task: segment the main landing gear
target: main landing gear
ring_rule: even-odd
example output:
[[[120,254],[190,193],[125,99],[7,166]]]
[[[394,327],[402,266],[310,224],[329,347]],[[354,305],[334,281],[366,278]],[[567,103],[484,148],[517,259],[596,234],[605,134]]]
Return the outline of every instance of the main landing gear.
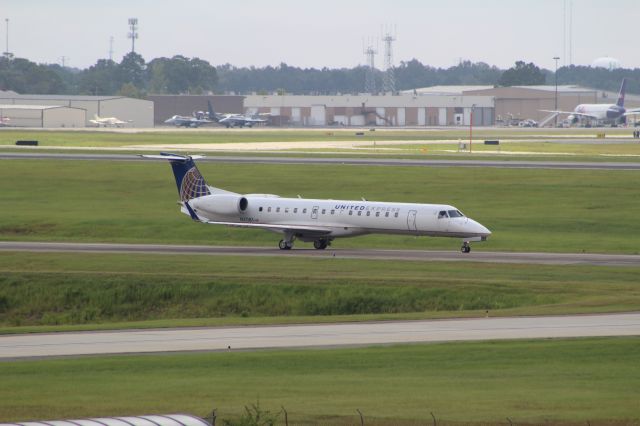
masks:
[[[327,248],[330,243],[330,241],[326,239],[318,239],[313,242],[314,248],[319,250],[323,250]]]
[[[288,250],[292,249],[293,245],[293,242],[291,241],[280,240],[279,243],[279,248],[282,250]]]
[[[471,251],[471,247],[469,243],[469,242],[464,241],[461,247],[461,252],[464,253],[468,253]]]

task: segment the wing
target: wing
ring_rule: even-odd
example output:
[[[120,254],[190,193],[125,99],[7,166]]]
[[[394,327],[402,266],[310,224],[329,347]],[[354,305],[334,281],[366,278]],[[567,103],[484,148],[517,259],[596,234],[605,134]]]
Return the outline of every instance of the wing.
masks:
[[[545,112],[561,114],[567,114],[577,116],[585,117],[587,118],[598,119],[598,117],[590,114],[587,114],[573,111],[569,111],[549,110],[540,110],[541,112]]]
[[[203,223],[217,225],[223,225],[232,227],[249,228],[255,228],[268,230],[301,232],[327,235],[333,231],[329,227],[297,225],[289,224],[277,224],[279,225],[271,224],[256,223],[234,222],[206,221],[202,221]]]
[[[216,225],[223,225],[233,227],[253,228],[277,231],[289,231],[321,235],[326,235],[331,234],[332,230],[330,227],[318,226],[295,225],[291,224],[267,224],[261,223],[239,222],[213,221],[203,220],[197,215],[188,202],[181,203],[181,209],[187,209],[184,212],[189,214],[194,221],[198,221],[202,223]],[[158,158],[158,156],[144,156],[150,158]],[[165,159],[171,156],[161,156]]]
[[[640,108],[635,108],[637,109],[633,109],[626,111],[623,115],[623,116],[636,115],[640,115]]]

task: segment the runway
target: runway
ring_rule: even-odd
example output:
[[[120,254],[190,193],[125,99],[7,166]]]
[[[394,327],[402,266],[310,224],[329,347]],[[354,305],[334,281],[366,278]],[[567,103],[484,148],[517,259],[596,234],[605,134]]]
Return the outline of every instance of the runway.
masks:
[[[517,339],[592,337],[601,336],[640,336],[640,313],[568,316],[526,317],[466,319],[302,325],[143,330],[129,331],[62,333],[0,336],[0,360],[68,356],[204,351],[227,351],[296,348],[322,348],[415,343]]]
[[[243,247],[183,245],[134,244],[84,243],[28,242],[0,242],[0,251],[60,252],[105,253],[135,253],[185,255],[193,254],[202,255],[265,256],[289,257],[355,259],[412,261],[436,261],[469,262],[554,265],[578,265],[623,266],[640,267],[640,255],[620,255],[585,253],[531,253],[474,251],[464,254],[456,250],[387,250],[365,249],[336,249],[318,250],[307,248],[295,248],[286,252],[275,247]]]
[[[506,160],[502,161],[488,160],[435,160],[379,158],[348,158],[326,157],[291,157],[246,155],[248,156],[206,156],[197,162],[260,164],[301,164],[324,165],[329,164],[375,166],[452,167],[481,167],[504,168],[537,169],[575,169],[598,170],[640,170],[640,162],[582,162],[560,161],[519,161]],[[133,154],[77,154],[31,153],[1,152],[0,158],[5,160],[18,159],[38,159],[100,161],[164,161],[145,159]]]

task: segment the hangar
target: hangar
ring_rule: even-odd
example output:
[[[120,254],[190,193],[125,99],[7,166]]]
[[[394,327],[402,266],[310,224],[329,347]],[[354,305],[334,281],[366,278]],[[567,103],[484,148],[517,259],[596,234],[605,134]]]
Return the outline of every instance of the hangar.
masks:
[[[540,110],[555,110],[555,85],[540,85],[538,86],[520,86],[488,88],[484,87],[475,89],[467,88],[460,93],[465,96],[475,96],[482,95],[495,97],[495,110],[497,119],[506,120],[510,118],[527,119],[533,119],[541,122],[551,114]],[[618,92],[610,92],[573,85],[558,85],[558,110],[573,111],[576,106],[583,103],[616,103]],[[640,107],[640,96],[626,94],[625,107]]]
[[[72,95],[25,95],[0,92],[0,104],[51,106],[64,106],[70,108],[78,108],[86,110],[84,126],[95,126],[88,121],[94,118],[94,114],[103,117],[116,117],[122,120],[131,122],[127,127],[145,128],[153,126],[154,102],[147,100],[137,99],[120,96],[94,96]]]
[[[437,95],[423,96],[411,93],[399,95],[346,95],[324,96],[278,95],[247,95],[244,100],[244,109],[247,114],[269,113],[273,125],[323,126],[330,125],[357,126],[446,126],[469,125],[473,116],[473,126],[488,126],[494,124],[494,100],[492,96],[480,95],[465,96],[459,95]]]
[[[80,108],[52,105],[0,105],[0,117],[6,120],[7,125],[14,127],[64,128],[81,128],[85,127],[86,117],[86,111]]]

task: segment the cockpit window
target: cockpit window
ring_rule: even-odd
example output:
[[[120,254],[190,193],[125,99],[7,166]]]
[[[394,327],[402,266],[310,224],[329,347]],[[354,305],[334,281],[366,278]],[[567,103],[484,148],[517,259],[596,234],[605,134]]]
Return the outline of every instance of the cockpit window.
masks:
[[[449,217],[453,218],[458,217],[464,217],[464,215],[458,210],[450,210],[448,211]]]
[[[448,216],[447,212],[445,211],[440,211],[438,214],[438,219],[443,218],[447,218]]]

